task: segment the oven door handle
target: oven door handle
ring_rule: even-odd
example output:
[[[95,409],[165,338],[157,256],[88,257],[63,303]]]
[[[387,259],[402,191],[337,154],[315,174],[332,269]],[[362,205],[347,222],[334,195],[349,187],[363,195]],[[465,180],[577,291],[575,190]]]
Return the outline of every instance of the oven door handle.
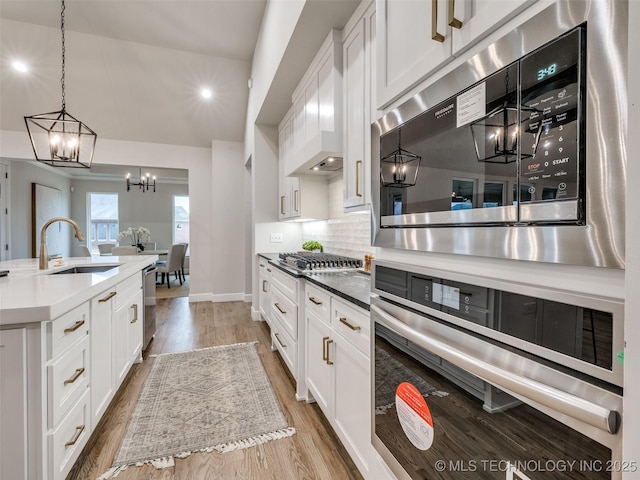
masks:
[[[619,415],[617,411],[599,405],[549,385],[540,382],[484,361],[476,355],[466,349],[462,342],[457,343],[439,334],[435,330],[427,335],[417,332],[408,325],[380,307],[380,301],[373,300],[370,308],[371,314],[375,317],[375,321],[407,339],[448,361],[460,368],[469,372],[517,396],[523,397],[544,406],[612,434],[616,433],[619,427]],[[408,312],[408,315],[414,315],[425,321],[424,317]]]

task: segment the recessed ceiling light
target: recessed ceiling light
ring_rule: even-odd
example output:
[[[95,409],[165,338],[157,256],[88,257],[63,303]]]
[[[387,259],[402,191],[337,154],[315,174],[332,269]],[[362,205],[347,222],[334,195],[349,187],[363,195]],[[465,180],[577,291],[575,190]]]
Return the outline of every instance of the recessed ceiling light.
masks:
[[[202,97],[206,99],[210,99],[212,96],[212,92],[211,90],[207,88],[203,88],[200,93],[201,93]]]
[[[14,61],[12,64],[13,68],[18,71],[23,73],[28,71],[28,68],[26,64],[20,61]]]

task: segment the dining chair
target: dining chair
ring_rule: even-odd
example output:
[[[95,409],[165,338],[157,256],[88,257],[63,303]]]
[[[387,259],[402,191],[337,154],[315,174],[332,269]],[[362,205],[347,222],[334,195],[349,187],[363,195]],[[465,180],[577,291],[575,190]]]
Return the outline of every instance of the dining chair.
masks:
[[[82,254],[82,256],[88,257],[91,256],[91,253],[88,247],[84,245],[79,245],[79,248]]]
[[[186,249],[183,244],[174,244],[169,248],[166,263],[162,264],[156,263],[158,269],[157,271],[162,274],[161,283],[164,283],[165,276],[166,274],[167,287],[170,288],[170,273],[174,272],[176,279],[179,279],[181,286],[183,283],[182,277],[180,274],[181,265],[183,253]]]
[[[186,252],[188,249],[188,243],[181,243],[182,246],[183,244],[183,249],[181,261],[181,267],[180,272],[183,281],[187,281],[184,273],[184,266],[185,262]]]
[[[125,255],[137,255],[138,253],[138,248],[135,246],[115,246],[117,247],[113,247],[111,251],[112,255],[116,256]]]
[[[100,255],[110,255],[112,252],[112,248],[116,247],[116,244],[110,243],[106,243],[102,244],[98,244],[98,248]]]

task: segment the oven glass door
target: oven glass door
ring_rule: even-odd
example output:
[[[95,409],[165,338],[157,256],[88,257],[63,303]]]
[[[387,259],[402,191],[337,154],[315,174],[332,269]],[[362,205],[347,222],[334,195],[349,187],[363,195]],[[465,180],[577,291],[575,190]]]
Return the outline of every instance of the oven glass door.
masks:
[[[379,321],[383,311],[372,305],[372,317],[375,321],[374,375],[375,383],[374,445],[399,478],[424,479],[545,479],[618,479],[623,466],[618,460],[616,426],[609,425],[611,432],[605,432],[606,428],[578,427],[583,433],[569,426],[573,422],[523,395],[513,396],[496,384],[482,379],[465,369],[408,339],[402,332],[407,327],[389,328],[388,322]],[[435,343],[442,345],[440,336],[434,333]],[[457,332],[454,337],[466,337],[465,333]]]

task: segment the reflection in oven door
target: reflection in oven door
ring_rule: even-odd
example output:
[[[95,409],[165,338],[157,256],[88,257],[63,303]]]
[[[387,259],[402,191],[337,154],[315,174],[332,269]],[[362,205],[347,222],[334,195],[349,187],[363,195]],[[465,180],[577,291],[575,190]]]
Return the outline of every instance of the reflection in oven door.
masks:
[[[375,298],[371,308],[375,326],[374,370],[375,384],[374,445],[398,478],[425,479],[620,479],[620,472],[611,471],[620,459],[620,423],[621,396],[577,379],[552,378],[559,372],[550,373],[548,368],[447,326]],[[523,367],[532,375],[522,375],[517,370]]]

